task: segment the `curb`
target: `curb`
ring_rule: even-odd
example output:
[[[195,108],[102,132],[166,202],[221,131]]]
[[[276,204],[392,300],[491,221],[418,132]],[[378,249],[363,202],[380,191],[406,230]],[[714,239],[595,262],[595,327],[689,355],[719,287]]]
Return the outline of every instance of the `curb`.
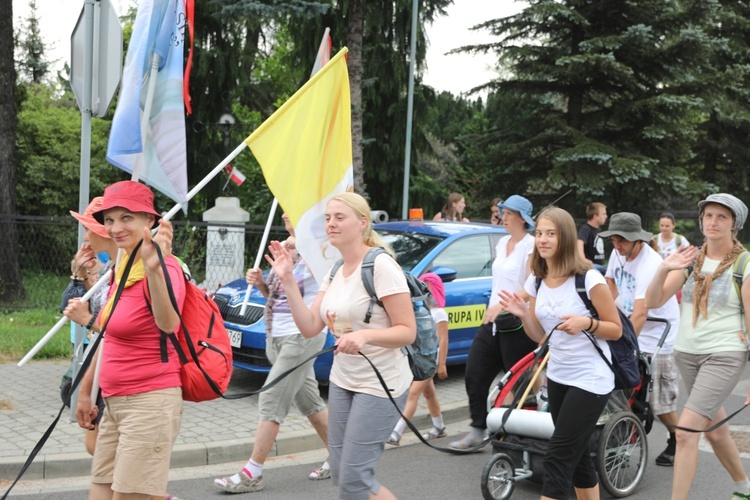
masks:
[[[183,444],[173,447],[170,469],[211,465],[247,460],[254,445],[254,438],[228,441],[215,441],[207,443]],[[92,457],[86,453],[55,454],[38,455],[26,471],[22,480],[55,479],[90,475]],[[320,439],[314,429],[280,432],[268,457],[276,457],[320,449]],[[26,455],[15,457],[0,457],[0,481],[6,480],[13,481],[21,470],[27,459]],[[443,421],[447,424],[468,420],[468,399],[461,402],[442,405]],[[428,413],[420,413],[411,420],[416,427],[427,427],[432,424]]]

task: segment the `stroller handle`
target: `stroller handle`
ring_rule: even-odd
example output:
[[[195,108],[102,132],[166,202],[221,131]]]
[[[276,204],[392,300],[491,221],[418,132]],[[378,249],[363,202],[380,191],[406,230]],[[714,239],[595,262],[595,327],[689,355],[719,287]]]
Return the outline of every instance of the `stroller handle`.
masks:
[[[662,347],[671,329],[671,322],[667,319],[648,316],[645,321],[649,321],[664,324],[664,331],[661,336],[658,343],[654,353],[653,353],[652,357],[655,358],[657,354]]]

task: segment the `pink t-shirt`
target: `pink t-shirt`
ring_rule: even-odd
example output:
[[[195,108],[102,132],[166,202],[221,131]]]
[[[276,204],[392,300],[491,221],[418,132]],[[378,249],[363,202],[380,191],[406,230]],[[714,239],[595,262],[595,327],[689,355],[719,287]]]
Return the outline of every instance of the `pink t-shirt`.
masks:
[[[100,382],[103,397],[131,395],[151,391],[181,386],[180,377],[180,364],[178,356],[171,341],[167,341],[168,355],[168,363],[162,363],[160,348],[160,332],[155,322],[152,312],[148,309],[144,293],[144,283],[140,281],[124,290],[108,324],[103,342]],[[173,258],[167,258],[166,263],[179,307],[182,309],[185,295],[185,284],[180,264]],[[110,287],[110,293],[116,293],[116,288],[114,284]]]

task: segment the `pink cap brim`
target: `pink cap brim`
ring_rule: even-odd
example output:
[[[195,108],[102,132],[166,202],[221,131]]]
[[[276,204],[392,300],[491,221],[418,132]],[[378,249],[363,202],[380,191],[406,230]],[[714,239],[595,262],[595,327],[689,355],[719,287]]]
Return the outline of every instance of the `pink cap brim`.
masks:
[[[70,210],[70,214],[75,218],[85,227],[96,234],[100,236],[105,238],[110,239],[110,236],[107,232],[104,226],[95,220],[91,215],[81,214]]]

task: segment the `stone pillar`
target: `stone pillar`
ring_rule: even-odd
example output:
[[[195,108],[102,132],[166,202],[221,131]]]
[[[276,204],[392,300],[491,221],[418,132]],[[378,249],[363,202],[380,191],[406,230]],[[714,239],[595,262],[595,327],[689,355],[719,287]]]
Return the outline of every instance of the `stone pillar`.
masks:
[[[242,277],[245,273],[244,251],[245,243],[245,234],[244,227],[210,226],[209,224],[207,233],[206,280],[202,285],[211,290],[215,290],[220,286]],[[249,222],[249,213],[240,207],[239,199],[235,197],[217,197],[214,207],[203,213],[203,221],[210,223],[219,223],[242,224]]]

